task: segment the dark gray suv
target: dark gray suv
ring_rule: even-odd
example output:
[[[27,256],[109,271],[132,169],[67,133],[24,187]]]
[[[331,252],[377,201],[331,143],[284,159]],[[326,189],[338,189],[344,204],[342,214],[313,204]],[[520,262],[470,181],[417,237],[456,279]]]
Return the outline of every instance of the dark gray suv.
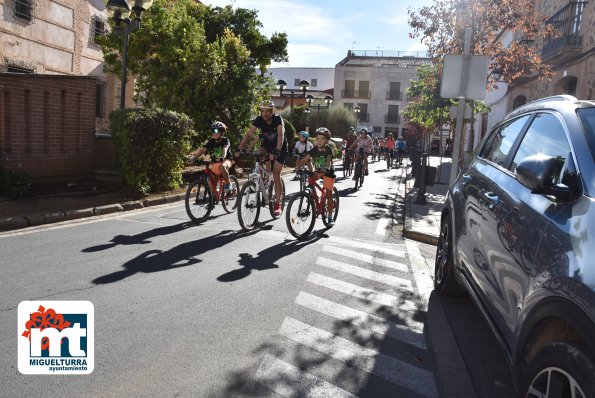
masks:
[[[435,291],[445,295],[469,294],[479,307],[505,351],[510,362],[516,385],[521,397],[545,397],[594,398],[595,392],[595,102],[578,100],[572,96],[563,95],[542,99],[525,105],[511,112],[484,139],[450,188],[442,211],[440,236],[437,248],[435,271]]]

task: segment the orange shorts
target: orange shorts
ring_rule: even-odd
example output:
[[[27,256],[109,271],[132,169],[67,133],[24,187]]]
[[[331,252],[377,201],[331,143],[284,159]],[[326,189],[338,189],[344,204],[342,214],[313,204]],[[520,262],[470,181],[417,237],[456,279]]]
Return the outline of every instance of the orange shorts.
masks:
[[[220,174],[220,166],[223,164],[221,163],[213,163],[209,165],[210,170],[214,173],[218,175]]]

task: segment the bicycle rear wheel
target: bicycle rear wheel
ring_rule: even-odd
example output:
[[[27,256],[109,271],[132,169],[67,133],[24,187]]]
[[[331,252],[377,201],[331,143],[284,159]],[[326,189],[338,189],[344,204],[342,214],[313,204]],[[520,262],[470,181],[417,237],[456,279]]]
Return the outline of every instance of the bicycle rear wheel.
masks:
[[[196,223],[200,223],[206,220],[210,214],[213,204],[213,196],[210,188],[204,179],[200,178],[190,183],[185,194],[185,208],[188,215],[191,220]]]
[[[229,192],[223,193],[222,204],[224,210],[228,213],[234,212],[238,204],[238,198],[240,189],[238,180],[235,176],[229,175],[231,188]]]
[[[339,196],[338,191],[336,187],[333,187],[332,197],[333,205],[332,217],[333,221],[336,221],[338,215],[339,207]],[[328,228],[332,227],[333,226],[328,224],[328,214],[327,209],[326,198],[325,197],[325,202],[321,205],[323,205],[323,209],[322,220],[324,225]]]
[[[286,214],[286,224],[290,234],[299,240],[306,238],[310,233],[314,226],[316,215],[312,198],[309,192],[302,191],[292,196],[292,197],[288,204]]]
[[[254,181],[249,181],[245,183],[240,192],[238,207],[238,219],[241,226],[244,230],[252,230],[257,224],[260,211],[260,193],[256,190],[256,185]]]
[[[354,171],[355,189],[356,190],[358,189],[358,185],[360,181],[360,175],[363,175],[362,166],[360,162],[358,160],[355,165]]]
[[[281,215],[275,216],[274,213],[274,207],[276,203],[276,197],[274,191],[274,182],[272,181],[270,186],[269,189],[269,210],[271,215],[273,219],[277,219],[281,217]],[[285,207],[285,187],[283,179],[281,179],[281,191],[280,202],[282,213]]]

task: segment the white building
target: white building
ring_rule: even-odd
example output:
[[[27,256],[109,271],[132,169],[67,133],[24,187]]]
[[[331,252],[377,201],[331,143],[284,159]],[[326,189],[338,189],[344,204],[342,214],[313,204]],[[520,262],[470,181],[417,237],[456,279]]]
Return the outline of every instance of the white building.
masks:
[[[423,65],[431,65],[430,58],[411,56],[375,56],[359,55],[349,50],[347,56],[335,66],[334,87],[334,106],[344,106],[352,110],[359,106],[358,128],[365,127],[371,132],[373,136],[384,137],[390,132],[395,136],[404,135],[401,112],[407,103],[405,92],[412,80],[417,80],[417,69]]]
[[[310,84],[309,90],[320,91],[333,90],[335,69],[331,68],[284,67],[273,67],[268,70],[275,80],[284,80],[287,84],[286,90],[300,91],[299,82],[306,79]]]

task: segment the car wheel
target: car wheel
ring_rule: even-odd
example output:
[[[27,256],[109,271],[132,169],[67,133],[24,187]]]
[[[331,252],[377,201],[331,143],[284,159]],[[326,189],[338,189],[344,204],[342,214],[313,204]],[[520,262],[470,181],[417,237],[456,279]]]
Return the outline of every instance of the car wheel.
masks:
[[[448,296],[460,296],[466,293],[456,279],[455,274],[456,271],[454,267],[452,242],[453,242],[452,232],[449,215],[445,215],[441,224],[441,228],[437,246],[435,262],[434,289],[440,294]]]
[[[522,389],[522,397],[529,398],[545,397],[550,398],[561,398],[565,397],[582,398],[595,397],[595,364],[589,356],[586,347],[579,344],[562,342],[557,342],[545,346],[529,363],[521,381]]]

